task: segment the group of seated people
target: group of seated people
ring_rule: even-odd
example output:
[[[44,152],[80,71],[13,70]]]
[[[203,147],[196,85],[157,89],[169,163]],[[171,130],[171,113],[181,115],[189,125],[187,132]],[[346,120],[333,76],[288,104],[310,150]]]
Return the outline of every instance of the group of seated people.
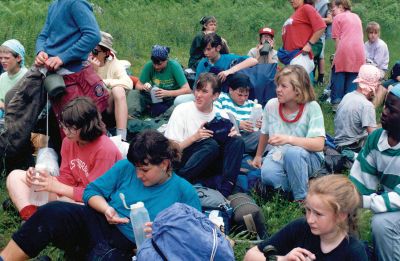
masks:
[[[204,17],[201,21],[203,32],[193,40],[191,51],[197,58],[189,61],[196,74],[192,92],[180,63],[169,58],[169,47],[154,44],[151,51],[151,61],[145,64],[139,78],[130,77],[113,48],[113,37],[108,33],[99,31],[90,52],[86,53],[87,67],[76,69],[77,64],[67,62],[67,56],[48,56],[43,39],[52,28],[44,29],[38,39],[35,67],[29,71],[24,66],[24,47],[16,40],[8,40],[0,46],[0,60],[5,71],[0,77],[0,109],[13,109],[25,79],[32,78],[40,67],[58,71],[64,78],[68,92],[61,98],[53,96],[52,101],[62,134],[60,176],[54,177],[46,171],[31,167],[26,170],[14,170],[7,176],[7,187],[10,198],[25,222],[0,254],[0,260],[23,260],[37,256],[50,243],[64,250],[67,257],[75,260],[100,258],[110,251],[109,260],[131,260],[135,246],[129,214],[120,196],[122,192],[128,205],[143,201],[152,221],[159,212],[177,202],[185,203],[201,211],[200,202],[193,184],[199,183],[219,191],[226,197],[234,193],[244,154],[254,156],[251,165],[259,170],[261,183],[272,190],[279,189],[289,193],[293,201],[304,203],[307,217],[292,222],[268,240],[249,250],[244,260],[265,260],[265,248],[272,245],[279,260],[367,260],[365,249],[355,236],[357,207],[373,210],[372,227],[376,257],[380,260],[390,260],[399,252],[392,246],[397,244],[400,201],[399,189],[400,149],[400,84],[394,84],[388,91],[381,117],[382,128],[378,128],[373,100],[381,85],[382,70],[371,64],[362,65],[355,80],[358,89],[345,95],[339,104],[335,117],[335,141],[339,152],[351,151],[354,163],[350,171],[350,177],[330,175],[310,181],[325,162],[323,151],[326,137],[323,114],[307,71],[300,65],[287,65],[275,73],[276,97],[269,100],[263,109],[262,118],[254,119],[252,114],[258,103],[249,99],[251,84],[248,76],[239,72],[260,63],[277,63],[277,53],[273,48],[262,54],[265,45],[273,46],[274,31],[266,26],[259,31],[259,44],[249,52],[249,57],[230,54],[226,42],[216,32],[216,17]],[[106,135],[107,129],[101,118],[104,112],[114,115],[117,135],[127,141],[128,104],[125,97],[129,91],[135,97],[132,116],[139,118],[145,113],[155,117],[173,109],[164,133],[149,130],[138,133],[131,142],[125,160],[114,143]],[[68,80],[91,82],[89,78],[77,80],[74,72],[86,72],[90,67],[102,81],[94,85],[94,93],[72,94]],[[49,203],[41,207],[31,203],[30,196],[32,186],[49,193]],[[221,92],[221,83],[227,84],[227,92]],[[9,92],[15,84],[17,92]],[[151,232],[151,222],[145,228]]]

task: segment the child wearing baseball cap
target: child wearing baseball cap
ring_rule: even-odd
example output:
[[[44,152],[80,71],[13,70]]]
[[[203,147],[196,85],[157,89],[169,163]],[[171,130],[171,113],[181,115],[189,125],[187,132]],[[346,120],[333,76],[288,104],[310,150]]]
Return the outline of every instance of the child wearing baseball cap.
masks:
[[[264,27],[259,30],[259,42],[256,47],[252,48],[248,53],[248,56],[255,58],[258,60],[259,64],[274,63],[278,63],[277,51],[273,49],[274,45],[274,30],[268,27]]]

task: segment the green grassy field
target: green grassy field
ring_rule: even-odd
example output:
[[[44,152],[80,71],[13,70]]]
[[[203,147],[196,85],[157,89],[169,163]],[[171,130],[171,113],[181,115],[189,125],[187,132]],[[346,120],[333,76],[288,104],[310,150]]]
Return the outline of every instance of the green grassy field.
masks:
[[[92,4],[101,29],[112,34],[115,41],[114,45],[120,59],[128,59],[132,64],[133,75],[138,75],[142,67],[149,58],[152,44],[160,44],[170,46],[171,52],[170,57],[176,59],[186,67],[189,54],[189,50],[193,37],[200,29],[199,19],[204,15],[215,15],[218,20],[218,33],[227,39],[232,52],[239,54],[247,54],[248,50],[256,45],[258,36],[257,32],[260,27],[267,25],[276,31],[276,46],[281,46],[280,32],[282,24],[292,14],[292,9],[286,0],[250,0],[246,1],[226,0],[215,1],[208,0],[93,0]],[[19,39],[26,49],[27,57],[27,64],[32,64],[34,57],[34,44],[46,16],[49,0],[1,0],[0,5],[0,42],[13,38]],[[400,5],[398,1],[390,0],[353,0],[354,6],[353,11],[360,15],[364,26],[368,22],[374,20],[380,23],[382,27],[382,37],[389,46],[392,65],[400,56],[400,45],[397,44],[399,39],[396,30],[399,21]],[[290,221],[302,215],[302,211],[297,204],[288,202],[277,197],[269,202],[261,202],[263,212],[265,216],[269,232],[273,233]],[[0,249],[4,247],[11,235],[20,225],[20,220],[17,214],[13,212],[6,212],[0,209]],[[360,220],[362,240],[371,241],[369,226],[370,213],[362,210]],[[325,120],[325,126],[328,133],[333,133],[333,116],[329,105],[322,104]],[[241,260],[246,250],[250,245],[245,242],[236,245],[235,252],[237,260]],[[0,178],[0,203],[8,197],[5,187],[5,173]],[[63,260],[62,255],[58,250],[48,249],[47,253],[55,260]],[[327,41],[326,58],[333,52],[333,41]],[[317,93],[322,93],[322,87],[316,87]],[[327,62],[325,71],[329,71],[329,63]]]

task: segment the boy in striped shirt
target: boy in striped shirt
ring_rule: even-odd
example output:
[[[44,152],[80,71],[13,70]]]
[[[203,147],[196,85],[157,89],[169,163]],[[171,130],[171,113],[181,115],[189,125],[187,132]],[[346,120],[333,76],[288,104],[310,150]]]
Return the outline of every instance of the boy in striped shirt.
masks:
[[[370,209],[374,212],[371,225],[374,238],[374,243],[376,254],[379,260],[392,260],[400,257],[400,160],[400,85],[396,85],[389,93],[385,101],[385,105],[381,118],[382,128],[375,131],[369,136],[362,150],[355,161],[350,173],[350,178],[357,187],[362,196],[363,200],[362,207]]]
[[[250,119],[251,113],[254,106],[254,101],[248,99],[250,90],[250,81],[248,76],[240,73],[235,73],[227,78],[229,89],[228,93],[221,92],[218,98],[214,103],[214,106],[220,110],[231,113],[237,120],[241,135],[245,144],[245,154],[255,154],[257,147],[260,134],[260,131],[254,131],[253,123]],[[256,125],[259,128],[261,128],[261,118]]]

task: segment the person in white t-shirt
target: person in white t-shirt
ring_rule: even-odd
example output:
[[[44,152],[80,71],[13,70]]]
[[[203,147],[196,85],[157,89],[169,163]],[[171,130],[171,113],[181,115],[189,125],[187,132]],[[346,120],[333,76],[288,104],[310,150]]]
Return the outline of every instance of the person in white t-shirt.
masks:
[[[213,132],[204,128],[205,123],[209,122],[218,114],[226,118],[227,115],[213,106],[213,102],[218,98],[220,91],[216,77],[210,73],[206,73],[199,75],[194,92],[195,100],[178,105],[174,110],[168,123],[165,133],[166,137],[177,142],[182,150],[182,156],[181,165],[177,173],[192,183],[196,183],[200,182],[207,186],[214,188],[220,191],[224,196],[228,196],[232,193],[240,168],[241,161],[244,150],[244,143],[240,136],[232,128],[226,140],[222,142],[213,138]]]

